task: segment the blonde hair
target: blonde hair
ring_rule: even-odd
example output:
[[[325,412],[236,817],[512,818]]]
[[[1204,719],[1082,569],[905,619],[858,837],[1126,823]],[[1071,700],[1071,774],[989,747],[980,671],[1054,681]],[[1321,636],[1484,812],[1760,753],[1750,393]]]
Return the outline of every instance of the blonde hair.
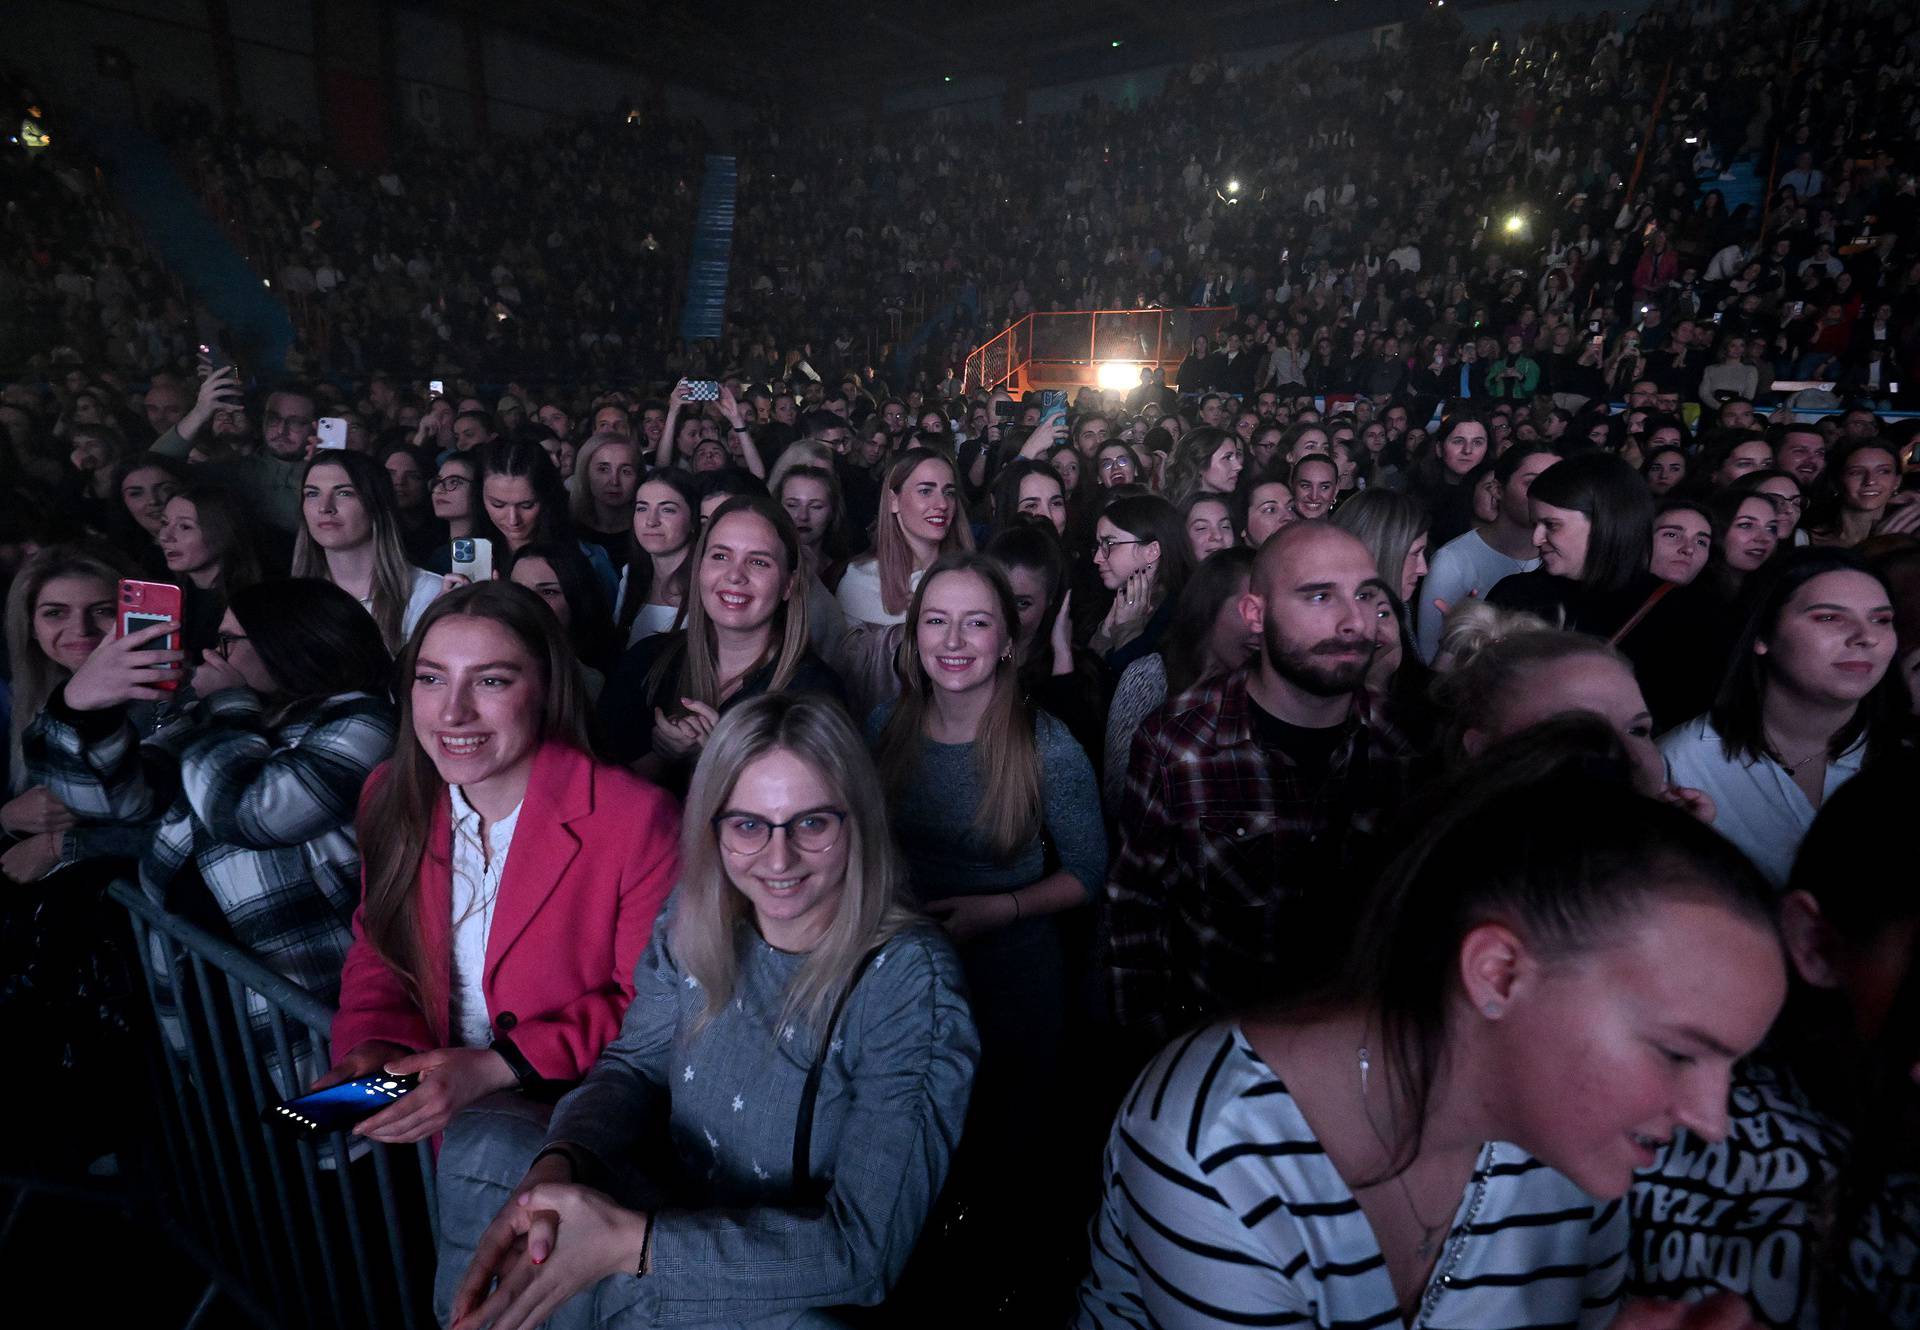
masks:
[[[663,652],[647,678],[646,691],[649,697],[658,691],[676,659],[685,660],[678,687],[680,695],[717,708],[722,700],[716,634],[698,589],[698,571],[719,521],[738,512],[755,516],[768,523],[786,554],[786,591],[770,622],[767,648],[746,673],[750,676],[771,661],[774,669],[767,691],[781,691],[790,683],[810,645],[808,618],[797,574],[802,565],[799,537],[782,507],[764,495],[739,495],[725,500],[704,523],[688,561],[691,570],[684,610],[686,629],[679,648]]]
[[[594,530],[595,510],[589,475],[592,460],[596,453],[606,446],[617,444],[632,448],[636,474],[636,489],[644,472],[642,445],[632,437],[602,431],[591,436],[577,450],[568,499],[570,514],[577,525],[586,530]],[[630,510],[626,515],[626,524],[630,528],[632,518]]]
[[[1487,647],[1508,637],[1521,633],[1550,630],[1554,625],[1529,611],[1497,607],[1475,597],[1464,600],[1447,613],[1434,655],[1434,668],[1442,674],[1461,668]]]
[[[34,554],[18,570],[7,593],[5,611],[5,640],[12,671],[9,741],[11,779],[14,785],[24,788],[25,770],[22,746],[23,735],[70,672],[43,654],[33,633],[33,611],[40,594],[51,581],[66,577],[94,577],[108,584],[110,600],[120,578],[133,574],[118,551],[99,545],[68,544],[47,547]]]
[[[1600,637],[1543,626],[1537,629],[1521,629],[1492,640],[1450,672],[1434,680],[1433,697],[1446,715],[1442,751],[1455,759],[1465,754],[1465,735],[1471,730],[1492,731],[1513,701],[1526,691],[1529,679],[1539,668],[1572,659],[1591,656],[1611,660],[1632,674],[1633,666],[1619,649]]]
[[[341,449],[319,451],[302,472],[302,491],[313,469],[330,465],[344,470],[369,518],[374,554],[371,612],[388,651],[397,653],[406,642],[403,631],[405,613],[413,588],[414,573],[402,540],[397,506],[385,468],[364,454]],[[291,571],[291,577],[333,581],[324,551],[313,539],[303,512],[296,538]]]
[[[778,457],[769,471],[766,482],[768,491],[778,496],[781,485],[788,473],[797,467],[806,466],[832,471],[836,455],[831,446],[812,438],[803,438],[790,443]]]
[[[692,1031],[696,1034],[728,1006],[738,979],[737,931],[751,920],[751,905],[727,875],[713,824],[747,766],[772,752],[785,752],[815,768],[844,807],[848,853],[840,900],[833,919],[788,984],[779,1025],[803,1024],[816,1033],[866,954],[919,920],[906,901],[906,870],[889,828],[883,790],[865,747],[839,704],[817,696],[774,692],[748,699],[722,717],[703,750],[689,788],[681,831],[681,875],[667,938],[676,962],[698,985],[704,1001]]]
[[[914,471],[927,462],[938,462],[947,469],[955,484],[954,508],[935,558],[958,552],[970,552],[974,549],[971,531],[953,460],[941,452],[916,446],[903,451],[888,470],[874,541],[874,557],[880,582],[883,607],[891,614],[904,611],[913,595],[914,556],[896,510],[889,511],[885,502],[889,495],[896,501]]]
[[[919,767],[933,685],[918,648],[917,625],[928,589],[942,573],[970,573],[985,579],[997,602],[1008,641],[1008,652],[996,663],[991,697],[973,741],[973,759],[982,793],[974,824],[997,854],[1007,859],[1032,840],[1041,829],[1042,771],[1034,736],[1035,716],[1023,694],[1013,646],[1019,620],[1015,597],[1003,566],[989,556],[964,550],[943,555],[926,572],[913,596],[895,666],[904,684],[879,740],[878,761],[889,791],[900,791],[910,783]]]

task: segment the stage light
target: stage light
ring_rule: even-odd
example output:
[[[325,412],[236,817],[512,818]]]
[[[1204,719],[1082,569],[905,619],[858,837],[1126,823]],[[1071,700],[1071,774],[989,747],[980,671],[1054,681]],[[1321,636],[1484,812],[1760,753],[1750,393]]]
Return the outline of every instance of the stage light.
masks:
[[[1515,213],[1510,215],[1505,219],[1504,228],[1509,235],[1518,235],[1526,228],[1526,220],[1523,214]]]
[[[1116,49],[1122,47],[1122,41],[1116,39],[1111,42],[1111,47]]]
[[[1236,179],[1230,179],[1226,184],[1226,191],[1230,194],[1235,194],[1239,193],[1241,187],[1240,182]]]
[[[1101,390],[1124,391],[1138,386],[1141,366],[1138,362],[1116,361],[1103,361],[1098,364],[1096,372],[1096,384]]]

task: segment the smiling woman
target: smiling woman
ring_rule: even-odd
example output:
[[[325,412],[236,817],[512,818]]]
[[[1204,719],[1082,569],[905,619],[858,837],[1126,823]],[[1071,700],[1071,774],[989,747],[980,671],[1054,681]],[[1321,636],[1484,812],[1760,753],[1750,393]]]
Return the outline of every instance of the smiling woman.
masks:
[[[322,1083],[333,1084],[388,1067],[421,1072],[421,1088],[355,1130],[378,1141],[407,1142],[437,1135],[456,1112],[491,1091],[578,1079],[616,1030],[632,989],[632,970],[677,872],[675,805],[661,790],[589,756],[580,670],[553,616],[534,592],[510,583],[490,582],[455,590],[434,603],[402,656],[401,738],[393,757],[367,782],[359,820],[367,883],[342,977],[340,1011],[332,1030],[335,1066]]]
[[[881,785],[842,709],[819,699],[773,694],[750,700],[719,721],[689,790],[680,891],[639,965],[622,1035],[554,1112],[544,1138],[523,1119],[473,1117],[451,1131],[439,1167],[486,1186],[446,1210],[437,1309],[467,1324],[580,1323],[590,1301],[635,1324],[814,1325],[807,1309],[879,1303],[902,1271],[948,1170],[979,1051],[951,944],[904,904],[905,872],[889,831]],[[640,1156],[664,1164],[643,1178],[623,1162]]]

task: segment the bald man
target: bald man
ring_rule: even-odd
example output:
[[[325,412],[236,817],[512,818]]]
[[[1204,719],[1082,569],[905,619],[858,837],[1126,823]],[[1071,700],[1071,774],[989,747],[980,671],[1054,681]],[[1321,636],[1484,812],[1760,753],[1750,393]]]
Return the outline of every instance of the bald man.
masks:
[[[1363,689],[1380,614],[1390,613],[1385,589],[1365,545],[1325,522],[1282,527],[1263,544],[1239,612],[1263,645],[1252,665],[1203,681],[1142,722],[1134,740],[1119,820],[1123,840],[1107,885],[1102,921],[1115,1017],[1143,1041],[1157,1041],[1220,1012],[1302,991],[1320,981],[1345,948],[1363,885],[1352,870],[1357,854],[1404,788],[1411,748]]]

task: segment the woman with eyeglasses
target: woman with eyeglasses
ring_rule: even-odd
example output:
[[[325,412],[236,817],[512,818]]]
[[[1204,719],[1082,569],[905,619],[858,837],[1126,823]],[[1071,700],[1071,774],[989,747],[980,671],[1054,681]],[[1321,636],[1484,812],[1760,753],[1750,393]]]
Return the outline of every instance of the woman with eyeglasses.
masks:
[[[401,656],[400,738],[391,758],[365,785],[358,824],[366,870],[331,1036],[335,1064],[316,1089],[378,1072],[420,1074],[416,1090],[356,1126],[356,1134],[388,1144],[437,1136],[456,1113],[487,1094],[515,1088],[537,1094],[579,1079],[617,1031],[633,990],[633,969],[678,871],[676,808],[664,791],[590,755],[585,692],[575,657],[553,616],[534,592],[508,582],[490,581],[456,589],[435,602]]]
[[[169,625],[156,625],[101,644],[73,671],[22,741],[28,762],[47,772],[47,788],[78,816],[95,822],[146,826],[150,831],[140,855],[139,884],[155,903],[212,927],[323,1002],[332,1003],[339,991],[360,862],[352,815],[362,783],[394,745],[394,710],[388,694],[393,662],[373,621],[351,595],[328,581],[293,579],[255,585],[232,595],[214,647],[191,673],[192,703],[174,709],[157,729],[135,731],[132,709],[172,698],[165,685],[185,683],[181,652],[160,649]]]
[[[952,944],[906,904],[907,870],[888,828],[885,792],[843,710],[819,698],[768,693],[723,716],[696,768],[683,825],[680,886],[638,967],[622,1032],[545,1124],[532,1115],[467,1115],[448,1133],[439,1168],[468,1177],[485,1206],[444,1209],[438,1307],[454,1325],[534,1324],[554,1313],[621,1324],[837,1325],[815,1309],[881,1303],[901,1273],[946,1177],[968,1099],[979,1048]]]
[[[431,571],[444,574],[450,569],[451,540],[473,537],[477,521],[478,486],[478,468],[476,460],[470,454],[451,452],[441,459],[428,488],[433,517],[444,524],[445,536],[429,559],[422,562]]]
[[[1104,587],[1114,595],[1109,611],[1092,635],[1088,646],[1102,657],[1110,676],[1117,679],[1134,660],[1159,649],[1175,600],[1193,568],[1191,546],[1176,508],[1160,496],[1143,495],[1116,500],[1101,513],[1095,529],[1093,565]]]

